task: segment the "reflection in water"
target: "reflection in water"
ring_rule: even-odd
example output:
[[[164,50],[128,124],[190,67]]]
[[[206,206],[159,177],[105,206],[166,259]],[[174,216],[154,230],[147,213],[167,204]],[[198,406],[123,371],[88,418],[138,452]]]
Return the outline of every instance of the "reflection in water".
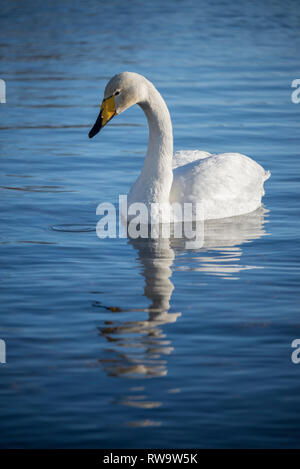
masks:
[[[175,322],[182,313],[169,313],[170,305],[170,300],[174,286],[170,279],[172,273],[171,268],[174,258],[174,252],[170,245],[170,239],[140,239],[129,241],[138,252],[138,257],[142,265],[142,274],[145,279],[144,295],[150,299],[151,304],[147,309],[142,311],[148,314],[147,319],[135,321],[112,321],[101,329],[101,333],[110,343],[116,345],[112,351],[115,357],[102,361],[109,375],[116,376],[129,376],[152,377],[163,376],[167,373],[166,362],[162,357],[170,353],[173,349],[169,341],[165,339],[161,326],[166,323]],[[140,407],[141,403],[135,405]]]
[[[226,278],[237,278],[237,274],[246,269],[253,269],[257,267],[241,264],[242,244],[261,237],[265,234],[264,225],[264,217],[267,211],[261,208],[250,214],[229,219],[204,222],[204,243],[202,248],[188,252],[185,247],[185,240],[172,238],[166,239],[130,239],[129,242],[138,253],[138,259],[142,267],[141,273],[145,280],[144,295],[152,302],[146,310],[138,311],[139,315],[147,313],[147,317],[143,320],[127,321],[121,319],[121,314],[116,321],[114,315],[100,329],[100,333],[110,343],[110,348],[106,350],[107,356],[99,360],[108,375],[117,377],[144,378],[160,377],[167,375],[167,363],[166,356],[173,351],[172,345],[165,335],[162,326],[167,323],[175,322],[181,313],[169,313],[170,301],[174,286],[171,280],[173,262],[176,257],[175,269],[201,272],[211,275],[217,275]],[[147,409],[159,407],[163,403],[155,401],[148,400],[144,388],[136,387],[131,389],[133,395],[128,394],[119,403],[128,406]],[[144,420],[140,422],[131,422],[130,425],[151,425],[151,420]],[[139,395],[138,389],[142,391]],[[152,424],[157,425],[157,421]]]
[[[201,271],[209,275],[221,276],[225,279],[235,280],[239,278],[237,274],[245,270],[261,268],[254,265],[245,265],[241,264],[242,249],[241,245],[250,241],[261,237],[266,234],[264,227],[265,215],[269,212],[261,206],[260,208],[250,214],[218,220],[210,220],[205,222],[204,227],[204,243],[202,249],[194,250],[187,260],[184,256],[176,259],[176,270]],[[175,252],[179,254],[184,251],[184,240],[181,239],[177,240],[173,239],[171,245]]]

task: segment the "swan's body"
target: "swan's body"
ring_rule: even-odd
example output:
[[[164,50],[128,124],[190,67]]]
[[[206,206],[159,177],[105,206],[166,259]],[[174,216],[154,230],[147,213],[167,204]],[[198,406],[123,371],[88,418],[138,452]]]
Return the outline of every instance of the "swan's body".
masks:
[[[263,168],[253,160],[244,155],[236,153],[228,153],[212,155],[199,152],[197,159],[189,163],[185,163],[186,159],[186,152],[180,152],[176,159],[177,166],[174,169],[174,176],[170,196],[171,203],[175,201],[182,200],[185,202],[201,201],[203,205],[204,215],[205,219],[215,219],[241,215],[256,210],[261,204],[261,200],[264,193],[263,183],[270,176]]]
[[[264,170],[258,163],[246,156],[238,153],[227,153],[215,155],[206,152],[196,151],[179,151],[173,156],[173,143],[172,124],[168,109],[160,94],[152,84],[144,77],[135,73],[125,72],[113,77],[106,86],[104,99],[99,117],[90,133],[90,137],[94,136],[115,114],[119,114],[134,104],[139,104],[147,117],[149,128],[149,140],[147,153],[141,173],[129,192],[128,203],[143,202],[149,209],[152,203],[164,205],[178,203],[182,206],[186,203],[200,203],[204,211],[204,219],[216,219],[245,214],[258,208],[261,204],[261,200],[264,193],[263,183],[270,176],[270,172]]]

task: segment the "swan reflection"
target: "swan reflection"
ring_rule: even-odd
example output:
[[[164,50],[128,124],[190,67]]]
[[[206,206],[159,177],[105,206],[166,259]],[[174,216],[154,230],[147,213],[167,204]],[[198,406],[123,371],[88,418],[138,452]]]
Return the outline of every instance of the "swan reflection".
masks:
[[[147,309],[138,311],[139,317],[144,313],[148,314],[146,318],[133,321],[109,321],[112,323],[101,328],[100,333],[115,347],[111,351],[114,357],[105,361],[101,360],[108,374],[114,376],[156,377],[166,375],[167,371],[165,356],[171,353],[173,348],[165,336],[161,326],[167,323],[175,322],[181,313],[177,312],[170,313],[170,300],[174,287],[170,279],[172,272],[171,268],[174,258],[174,251],[170,246],[170,240],[161,238],[155,239],[145,239],[140,238],[128,240],[137,251],[139,260],[142,266],[141,274],[145,279],[144,295],[150,300],[151,304]],[[139,402],[136,406],[142,406]]]
[[[261,207],[255,211],[246,215],[218,220],[209,220],[204,223],[204,240],[202,248],[192,252],[188,259],[180,257],[177,260],[176,270],[185,270],[202,272],[207,275],[221,276],[225,279],[235,280],[239,278],[239,273],[245,270],[256,269],[261,267],[254,265],[241,264],[241,259],[243,252],[241,245],[250,242],[267,234],[264,225],[266,221],[267,210]],[[185,251],[183,239],[173,239],[171,244],[176,254],[180,255]]]
[[[106,339],[110,346],[106,351],[106,357],[99,360],[109,376],[137,378],[149,378],[165,376],[167,372],[167,356],[175,349],[164,333],[163,326],[168,323],[175,323],[180,316],[181,312],[170,312],[170,301],[174,286],[171,279],[172,275],[172,269],[192,271],[203,280],[202,274],[235,278],[245,269],[255,269],[256,265],[242,265],[242,244],[249,242],[266,234],[264,226],[266,210],[261,208],[250,214],[225,220],[206,221],[204,225],[204,239],[203,246],[196,250],[186,250],[184,239],[169,238],[147,239],[133,239],[127,240],[137,252],[137,258],[141,268],[140,272],[144,279],[144,294],[150,301],[149,307],[142,310],[131,310],[131,316],[135,315],[137,320],[122,320],[122,314],[111,315],[99,332]],[[136,407],[151,408],[158,407],[161,403],[146,400],[146,395],[124,397],[122,404]]]

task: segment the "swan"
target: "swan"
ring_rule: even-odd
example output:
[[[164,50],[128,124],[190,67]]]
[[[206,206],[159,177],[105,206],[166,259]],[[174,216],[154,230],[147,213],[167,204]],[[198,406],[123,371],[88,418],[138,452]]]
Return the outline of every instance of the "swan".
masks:
[[[131,72],[123,72],[112,77],[106,85],[99,115],[88,136],[92,138],[113,118],[137,103],[144,112],[148,121],[149,131],[148,149],[140,175],[132,186],[128,195],[128,204],[143,203],[149,209],[153,203],[166,207],[176,203],[182,206],[186,203],[201,204],[203,211],[201,215],[201,220],[218,219],[242,215],[253,211],[261,206],[261,200],[264,194],[264,182],[269,178],[271,173],[247,156],[237,153],[210,154],[204,151],[177,151],[173,157],[173,136],[171,119],[166,103],[154,85],[142,75]],[[193,217],[197,217],[197,212],[193,211]]]

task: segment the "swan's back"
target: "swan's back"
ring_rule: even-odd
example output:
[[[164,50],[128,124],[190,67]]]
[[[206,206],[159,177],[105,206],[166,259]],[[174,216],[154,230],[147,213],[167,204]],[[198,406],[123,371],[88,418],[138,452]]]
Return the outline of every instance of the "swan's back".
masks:
[[[266,172],[258,163],[246,156],[238,153],[227,153],[215,155],[205,154],[207,152],[178,152],[175,161],[174,177],[170,197],[170,202],[191,203],[201,202],[203,205],[205,219],[215,219],[240,215],[250,212],[258,208],[261,204],[261,199],[264,194],[263,182],[270,176],[270,172]],[[197,154],[203,159],[196,158]],[[191,161],[185,164],[184,160]]]
[[[172,162],[173,169],[177,168],[177,167],[185,165],[192,162],[212,156],[211,153],[205,151],[195,150],[182,150],[175,152]]]

